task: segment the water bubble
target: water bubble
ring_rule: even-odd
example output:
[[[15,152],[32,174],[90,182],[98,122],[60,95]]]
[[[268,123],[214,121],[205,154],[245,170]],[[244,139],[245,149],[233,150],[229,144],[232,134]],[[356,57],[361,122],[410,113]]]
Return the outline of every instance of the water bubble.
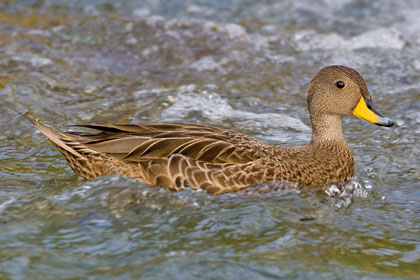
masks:
[[[330,196],[334,196],[340,193],[340,191],[337,186],[333,184],[333,186],[332,184],[329,188],[328,187],[325,191],[326,194]]]

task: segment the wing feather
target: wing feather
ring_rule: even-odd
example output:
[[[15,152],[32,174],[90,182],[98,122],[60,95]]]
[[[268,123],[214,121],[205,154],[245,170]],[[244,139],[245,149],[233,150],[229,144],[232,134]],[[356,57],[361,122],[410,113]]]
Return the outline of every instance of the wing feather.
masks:
[[[223,163],[245,163],[261,157],[264,149],[258,149],[261,142],[253,138],[240,133],[233,132],[214,127],[192,124],[166,123],[159,123],[155,124],[124,124],[112,125],[108,124],[100,125],[81,125],[81,127],[98,130],[97,134],[78,132],[72,132],[84,140],[80,142],[88,148],[117,158],[121,160],[132,162],[155,158],[169,158],[171,155],[178,154],[184,155],[190,158],[206,162]]]

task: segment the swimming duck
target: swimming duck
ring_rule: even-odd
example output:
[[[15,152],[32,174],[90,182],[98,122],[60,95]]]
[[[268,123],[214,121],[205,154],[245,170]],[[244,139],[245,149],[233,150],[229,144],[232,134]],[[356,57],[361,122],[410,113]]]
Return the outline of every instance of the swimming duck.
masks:
[[[88,179],[111,174],[122,174],[150,185],[163,187],[173,191],[178,191],[187,188],[199,189],[215,195],[231,192],[237,192],[261,183],[274,182],[290,182],[296,185],[310,187],[345,181],[354,176],[354,165],[353,154],[343,136],[342,127],[342,116],[352,115],[381,126],[391,127],[394,123],[380,114],[375,108],[365,82],[359,73],[352,69],[344,66],[329,66],[322,69],[312,80],[308,91],[307,102],[312,124],[312,138],[309,144],[299,147],[287,147],[275,145],[269,145],[244,134],[206,125],[173,123],[81,125],[79,127],[96,130],[96,133],[76,132],[60,132],[33,119],[29,119],[57,148],[63,155],[73,170],[83,178]]]

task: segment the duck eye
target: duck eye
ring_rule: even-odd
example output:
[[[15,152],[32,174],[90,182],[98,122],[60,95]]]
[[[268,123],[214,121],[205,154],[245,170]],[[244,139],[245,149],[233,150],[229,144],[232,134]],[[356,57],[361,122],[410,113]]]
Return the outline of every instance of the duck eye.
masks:
[[[338,89],[339,87],[340,89],[344,87],[345,86],[344,82],[340,81],[337,81],[336,85]]]

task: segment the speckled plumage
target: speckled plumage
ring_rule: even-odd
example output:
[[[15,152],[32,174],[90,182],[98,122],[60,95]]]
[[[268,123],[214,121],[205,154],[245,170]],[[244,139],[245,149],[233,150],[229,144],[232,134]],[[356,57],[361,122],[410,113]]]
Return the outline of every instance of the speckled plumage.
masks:
[[[75,172],[86,179],[113,174],[122,174],[150,185],[160,186],[174,191],[178,191],[186,188],[201,189],[213,194],[242,191],[247,194],[258,190],[251,187],[274,181],[288,181],[290,186],[315,186],[347,180],[354,175],[354,164],[352,152],[343,138],[341,127],[342,116],[351,114],[361,96],[371,99],[363,78],[355,70],[342,66],[330,66],[321,70],[312,80],[308,95],[308,106],[313,126],[312,141],[305,146],[292,148],[265,144],[247,135],[214,127],[194,124],[173,124],[159,123],[155,124],[85,125],[80,126],[96,130],[99,133],[69,132],[63,133],[48,127],[33,119],[29,120],[53,142]],[[334,85],[338,79],[346,84],[345,89],[339,89]],[[285,188],[285,184],[279,184],[280,188]]]

